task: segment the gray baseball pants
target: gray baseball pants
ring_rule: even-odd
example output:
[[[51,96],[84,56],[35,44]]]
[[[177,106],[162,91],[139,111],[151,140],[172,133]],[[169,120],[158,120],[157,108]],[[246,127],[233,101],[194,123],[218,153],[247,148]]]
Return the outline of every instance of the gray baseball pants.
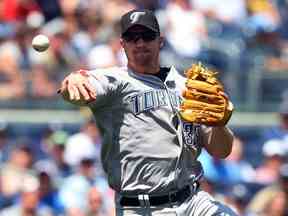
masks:
[[[183,202],[179,204],[175,204],[169,203],[164,205],[156,206],[158,207],[152,206],[141,206],[137,207],[121,206],[116,201],[116,216],[236,216],[238,215],[234,212],[227,206],[215,200],[211,195],[206,192],[202,190],[199,190],[193,194],[189,197]]]

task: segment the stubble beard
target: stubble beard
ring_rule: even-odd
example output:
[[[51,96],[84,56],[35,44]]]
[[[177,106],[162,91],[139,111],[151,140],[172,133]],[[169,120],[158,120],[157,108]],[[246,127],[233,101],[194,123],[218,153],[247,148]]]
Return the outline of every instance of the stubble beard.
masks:
[[[138,65],[143,67],[146,66],[146,67],[151,64],[152,60],[152,57],[149,55],[150,56],[146,55],[139,55],[135,57],[135,63]]]
[[[155,68],[158,64],[157,60],[158,61],[157,57],[153,55],[154,54],[148,51],[146,52],[142,52],[134,53],[133,57],[131,55],[129,56],[133,58],[128,58],[128,65],[129,65],[137,72],[146,73],[151,74],[149,73],[154,73]]]
[[[156,64],[157,64],[158,59],[154,54],[154,53],[147,51],[148,52],[139,53],[135,54],[134,57],[134,61],[136,65],[146,68],[148,68],[152,67]]]

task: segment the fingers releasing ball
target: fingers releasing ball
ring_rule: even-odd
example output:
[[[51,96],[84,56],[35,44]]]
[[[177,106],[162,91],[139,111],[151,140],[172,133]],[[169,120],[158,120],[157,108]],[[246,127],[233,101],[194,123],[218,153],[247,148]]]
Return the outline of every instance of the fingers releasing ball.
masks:
[[[39,52],[43,52],[47,50],[48,49],[50,45],[49,38],[46,36],[42,34],[38,34],[40,35],[35,36],[32,41],[32,46],[35,50]]]

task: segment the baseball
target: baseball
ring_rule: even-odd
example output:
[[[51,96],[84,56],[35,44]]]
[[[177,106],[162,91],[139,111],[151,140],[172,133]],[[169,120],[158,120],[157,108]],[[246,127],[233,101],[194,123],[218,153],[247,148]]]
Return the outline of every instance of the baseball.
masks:
[[[38,34],[40,35],[35,36],[32,41],[32,46],[36,51],[41,52],[46,51],[49,47],[50,44],[49,39],[48,37],[42,34]]]

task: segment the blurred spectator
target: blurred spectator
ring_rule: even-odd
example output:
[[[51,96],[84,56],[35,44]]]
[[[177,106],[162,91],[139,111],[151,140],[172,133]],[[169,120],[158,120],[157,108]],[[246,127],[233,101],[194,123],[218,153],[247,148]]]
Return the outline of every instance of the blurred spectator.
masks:
[[[248,216],[250,215],[246,212],[246,208],[251,197],[252,192],[248,190],[250,189],[249,188],[246,184],[240,183],[227,188],[226,187],[226,191],[221,195],[219,196],[218,194],[218,198],[223,200],[224,204],[225,203],[233,209],[234,209],[234,211],[238,213],[238,215],[244,216]]]
[[[94,186],[95,187],[91,187],[88,193],[88,211],[86,215],[89,216],[110,216],[114,215],[114,210],[113,208],[109,209],[105,209],[103,199],[105,199],[103,195],[99,190],[98,188]]]
[[[39,188],[39,183],[36,177],[34,177],[30,176],[30,177],[23,179],[22,179],[21,183],[20,196],[18,201],[10,207],[3,209],[0,213],[1,216],[33,216],[53,216],[51,209],[49,207],[42,205],[40,205]]]
[[[105,4],[101,5],[103,6],[102,10],[102,14],[104,21],[105,25],[110,25],[114,23],[119,21],[119,17],[120,17],[125,13],[135,8],[136,6],[136,5],[128,0],[111,0],[109,1],[105,1]],[[109,8],[109,10],[105,9],[108,8]]]
[[[100,188],[104,191],[108,191],[108,185],[105,179],[101,177],[96,177],[96,173],[97,171],[94,166],[94,159],[88,158],[83,158],[79,163],[78,171],[65,179],[62,185],[59,190],[59,198],[63,205],[66,213],[70,216],[70,214],[75,215],[75,212],[77,212],[81,215],[86,213],[88,206],[88,202],[87,198],[89,191],[92,186],[96,186]]]
[[[6,38],[0,35],[0,71],[0,100],[7,99],[17,99],[22,98],[25,94],[25,86],[23,78],[19,68],[20,56],[20,51],[17,45],[14,41],[10,40],[6,40]]]
[[[45,19],[43,15],[40,11],[36,11],[31,13],[27,16],[26,20],[25,24],[26,24],[28,28],[31,28],[31,32],[29,32],[30,34],[35,32],[40,31],[43,26],[45,21],[44,19]]]
[[[278,191],[280,192],[277,192],[269,204],[268,202],[267,205],[264,209],[263,215],[272,216],[286,216],[288,212],[287,211],[287,199],[286,194],[282,191]]]
[[[46,34],[50,39],[50,46],[48,50],[43,53],[33,52],[32,60],[33,64],[44,64],[47,68],[50,75],[47,77],[52,77],[56,81],[61,79],[67,71],[76,70],[83,66],[76,49],[73,44],[75,42],[73,39],[74,35],[79,31],[79,27],[75,17],[65,17],[63,18],[55,19],[45,24],[42,29],[40,33]]]
[[[53,182],[58,188],[62,183],[63,179],[67,177],[72,174],[72,168],[65,162],[64,157],[65,146],[69,135],[65,131],[59,130],[57,131],[56,131],[51,134],[46,142],[46,146],[42,146],[46,149],[47,155],[49,157],[37,161],[34,166],[37,170],[47,170],[45,171],[49,173],[50,179],[51,177]]]
[[[93,69],[99,68],[100,67],[121,66],[125,66],[127,61],[124,51],[121,46],[119,40],[118,36],[113,35],[115,36],[111,36],[107,43],[97,44],[99,45],[94,46],[88,54],[87,59],[88,68]],[[97,59],[97,61],[94,60]]]
[[[32,39],[33,34],[37,34],[37,29],[33,29],[29,26],[25,24],[21,25],[17,25],[15,31],[16,29],[14,40],[16,48],[17,46],[17,51],[18,52],[14,51],[15,52],[14,56],[17,57],[17,61],[19,69],[19,73],[20,71],[23,76],[23,78],[26,82],[26,78],[25,76],[31,68],[31,57],[29,51],[30,46]]]
[[[278,139],[271,139],[264,143],[262,150],[263,155],[264,157],[263,161],[260,166],[256,168],[255,176],[254,181],[260,184],[267,185],[272,183],[276,181],[279,177],[279,170],[280,166],[284,163],[285,155],[286,157],[287,152],[285,152],[285,144],[282,140]]]
[[[286,27],[288,23],[288,15],[287,11],[288,7],[288,2],[285,0],[278,0],[280,1],[276,1],[278,5],[278,8],[281,20],[281,25],[279,31],[280,34],[283,39],[287,42],[288,36],[288,32]]]
[[[248,22],[247,24],[251,30],[257,33],[258,32],[274,32],[279,28],[280,24],[280,16],[279,12],[275,3],[275,1],[269,0],[246,0],[247,2],[248,18]]]
[[[219,24],[228,25],[226,26],[231,25],[229,26],[235,25],[234,30],[236,30],[237,25],[242,25],[246,18],[246,0],[230,0],[222,1],[222,5],[216,0],[208,0],[210,1],[204,0],[190,0],[191,4],[198,10],[202,12],[209,20],[213,20],[218,22]]]
[[[28,93],[30,97],[35,98],[33,99],[42,98],[48,98],[56,95],[55,89],[57,89],[57,87],[56,78],[52,79],[51,74],[49,74],[49,71],[45,65],[34,65],[30,73],[30,84]]]
[[[39,202],[41,205],[49,207],[53,213],[53,215],[59,215],[63,213],[64,211],[63,207],[59,199],[58,191],[58,187],[55,186],[58,186],[54,184],[53,177],[48,171],[44,170],[38,170],[38,174],[37,175],[39,183]]]
[[[242,216],[246,216],[246,207],[253,193],[253,191],[249,191],[249,186],[245,183],[238,183],[231,185],[226,185],[226,187],[219,190],[219,189],[216,182],[216,184],[208,179],[206,178],[202,178],[200,184],[201,182],[201,188],[205,191],[213,195],[213,197],[217,200],[219,200],[227,205],[240,215]],[[222,179],[224,185],[226,180],[227,179]]]
[[[235,137],[233,143],[232,151],[231,151],[230,155],[226,158],[227,168],[233,170],[235,172],[232,175],[239,179],[238,182],[251,182],[254,180],[255,174],[255,170],[249,162],[245,160],[244,159],[243,149],[247,147],[243,141],[239,137]],[[237,177],[235,176],[240,175]]]
[[[272,139],[282,139],[287,140],[287,144],[288,142],[288,90],[285,90],[283,94],[283,98],[281,103],[279,107],[278,114],[278,122],[276,126],[271,128],[266,128],[263,132],[262,137],[263,135],[263,140],[266,141]]]
[[[61,16],[62,15],[62,11],[60,6],[59,4],[59,0],[48,0],[50,1],[44,0],[35,0],[37,3],[39,7],[45,18],[45,21],[48,22],[56,18]]]
[[[3,164],[2,164],[1,168],[0,177],[0,184],[2,195],[7,201],[8,202],[12,200],[13,201],[17,196],[21,188],[23,181],[24,178],[26,178],[34,173],[33,169],[32,171],[33,155],[31,149],[27,146],[18,146],[13,150],[9,156],[8,161]]]
[[[252,37],[247,39],[247,45],[246,52],[250,53],[250,55],[255,56],[262,57],[257,59],[258,61],[262,59],[262,62],[254,62],[254,64],[259,64],[259,63],[263,64],[263,68],[264,72],[285,72],[288,68],[287,58],[288,48],[287,41],[283,40],[279,31],[274,30],[270,31],[259,29],[261,30],[256,30],[256,32],[252,34]]]
[[[9,145],[11,145],[10,141],[8,137],[8,131],[6,127],[2,125],[1,127],[0,125],[0,164],[1,164],[8,159],[7,156],[8,158],[9,149],[11,146]]]
[[[37,3],[33,0],[1,0],[3,1],[4,13],[5,11],[4,16],[6,21],[11,21],[13,22],[20,21],[22,22],[26,20],[27,16],[31,13],[35,11],[39,11],[39,8]]]
[[[225,160],[221,160],[211,157],[205,152],[203,152],[199,159],[203,163],[204,171],[204,176],[216,186],[216,190],[223,191],[229,186],[240,183],[250,182],[254,180],[255,171],[253,167],[247,162],[243,158],[243,143],[241,139],[235,138],[233,142],[233,146],[232,151],[228,158]],[[222,180],[225,179],[225,181]]]
[[[215,184],[214,186],[213,182],[209,181],[209,179],[208,179],[204,177],[204,178],[201,179],[200,184],[201,188],[205,191],[211,194],[213,194],[213,196],[215,196],[217,192],[215,190]]]
[[[203,165],[204,169],[204,175],[206,179],[214,185],[216,191],[222,191],[224,188],[224,184],[231,184],[231,179],[228,180],[230,181],[227,181],[228,177],[227,178],[228,174],[230,176],[228,173],[229,171],[227,170],[225,162],[222,160],[216,159],[212,157],[210,157],[206,151],[202,151],[201,155],[200,155],[199,159]],[[225,178],[225,182],[221,181]]]
[[[26,97],[39,98],[45,98],[55,96],[55,92],[57,77],[57,73],[51,73],[51,69],[53,69],[53,59],[51,55],[49,55],[50,51],[45,54],[44,53],[40,54],[33,50],[32,51],[31,44],[32,36],[39,32],[37,26],[34,26],[23,25],[18,27],[17,26],[15,40],[17,48],[17,59],[20,75],[23,77],[24,93]],[[35,25],[31,23],[30,23],[30,25]]]
[[[161,4],[161,0],[134,0],[134,1],[137,6],[137,8],[148,9],[154,11],[160,8]],[[163,0],[162,3],[162,7],[164,3],[164,2]]]
[[[10,21],[7,21],[6,16],[7,11],[7,7],[4,1],[0,1],[0,33],[1,37],[11,37],[13,35],[14,31],[14,23]],[[7,0],[6,2],[8,2]]]
[[[201,51],[203,42],[207,37],[207,32],[205,20],[205,17],[190,4],[188,0],[173,0],[168,3],[165,12],[166,25],[164,34],[166,35],[167,41],[169,44],[179,57],[186,58],[190,58],[197,57]],[[185,25],[183,25],[183,20],[185,20]],[[181,61],[177,63],[181,64]]]
[[[66,1],[61,0],[59,1],[58,1],[61,8],[61,10],[63,14],[64,17],[71,17],[75,15],[76,14],[74,14],[76,10],[79,6],[80,2],[80,0],[74,0]]]
[[[99,14],[97,16],[97,11],[92,11],[96,13],[95,15],[90,15],[89,11],[85,12],[81,10],[82,11],[78,11],[78,13],[79,31],[75,33],[72,37],[71,42],[73,46],[76,50],[76,52],[81,61],[82,62],[86,63],[87,61],[87,54],[93,46],[99,43],[99,41],[102,41],[103,19]]]
[[[99,132],[94,120],[91,119],[84,123],[81,127],[79,132],[69,137],[67,141],[66,146],[64,153],[64,157],[66,162],[71,166],[74,167],[79,164],[82,159],[85,158],[92,158],[96,160],[97,166],[101,167],[100,162],[100,158],[101,140]]]
[[[247,0],[248,19],[245,25],[246,30],[245,30],[247,38],[247,47],[245,51],[246,55],[248,59],[253,56],[258,57],[253,59],[252,64],[261,65],[263,64],[263,68],[260,68],[267,72],[280,71],[287,70],[288,66],[286,59],[287,59],[287,45],[281,36],[279,29],[281,26],[281,21],[279,11],[277,7],[276,1],[266,0]]]
[[[71,37],[71,30],[74,31],[74,30],[68,28],[70,27],[68,22],[66,21],[62,32],[58,32],[54,34],[51,43],[51,48],[53,52],[53,53],[56,68],[52,71],[57,72],[54,70],[58,70],[57,73],[61,72],[75,70],[75,68],[79,68],[80,63],[77,55],[76,52],[71,45],[71,41],[70,43]]]
[[[288,164],[283,164],[280,168],[280,174],[279,179],[278,179],[270,185],[262,189],[257,193],[255,195],[250,202],[247,208],[247,211],[253,215],[273,215],[278,216],[284,215],[282,216],[287,215],[288,211],[287,205],[288,203],[287,197],[288,195]]]

